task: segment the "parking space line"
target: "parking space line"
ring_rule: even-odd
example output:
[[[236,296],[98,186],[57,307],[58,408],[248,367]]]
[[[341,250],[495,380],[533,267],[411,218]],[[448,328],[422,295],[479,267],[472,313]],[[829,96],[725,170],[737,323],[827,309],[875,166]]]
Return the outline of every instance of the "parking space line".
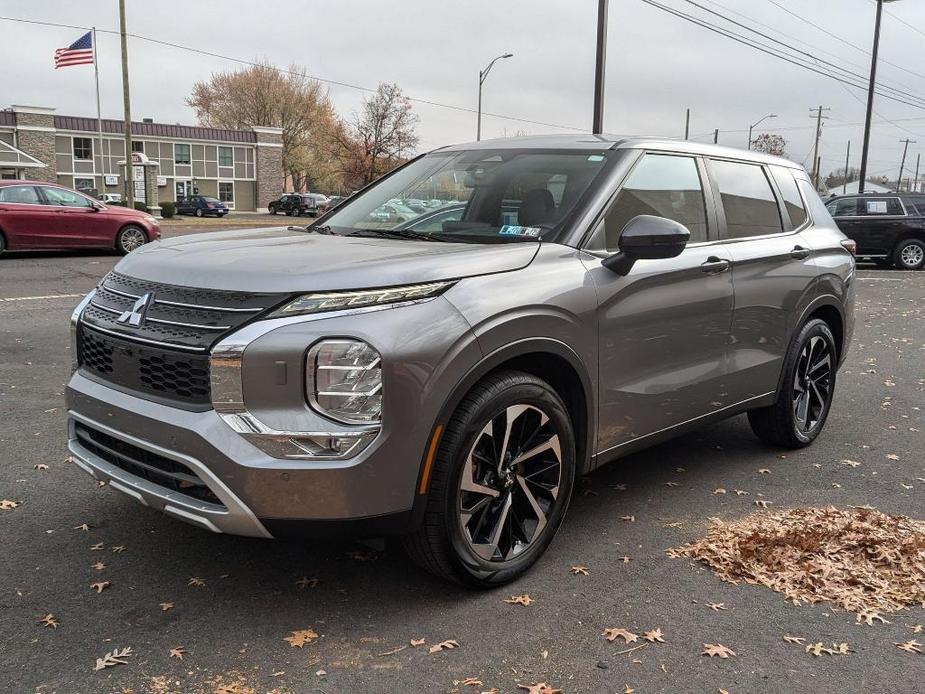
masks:
[[[78,298],[86,295],[82,293],[70,294],[43,295],[35,296],[0,298],[0,302],[6,302],[29,301],[54,299],[63,298]]]

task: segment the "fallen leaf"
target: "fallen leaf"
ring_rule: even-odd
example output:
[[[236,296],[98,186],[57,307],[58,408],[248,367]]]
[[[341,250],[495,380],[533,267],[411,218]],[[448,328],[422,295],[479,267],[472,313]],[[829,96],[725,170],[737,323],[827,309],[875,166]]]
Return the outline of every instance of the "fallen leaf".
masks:
[[[101,658],[97,658],[93,670],[98,671],[106,668],[113,667],[119,664],[127,664],[125,659],[134,655],[130,646],[122,649],[115,649],[106,654]]]
[[[458,641],[452,640],[445,640],[430,647],[427,651],[431,654],[436,653],[440,651],[452,649],[459,647]]]
[[[170,602],[163,602],[159,604],[159,605],[162,611],[167,611],[173,608],[174,607],[174,603]]]
[[[923,625],[915,625],[910,627],[913,633],[922,633],[923,631]]]
[[[894,644],[900,649],[912,653],[916,653],[923,654],[922,645],[915,640],[913,640],[903,643],[898,643]]]
[[[783,640],[788,643],[801,645],[805,645],[805,637],[800,637],[788,635],[784,635]]]
[[[292,631],[290,636],[284,638],[284,640],[290,643],[291,647],[295,647],[302,648],[307,643],[312,643],[319,635],[311,629],[300,630]]]
[[[170,653],[169,658],[176,658],[183,661],[183,657],[186,653],[185,649],[181,646],[170,648]]]
[[[49,466],[46,464],[40,463],[35,465],[34,464],[33,469],[39,471],[45,471],[49,469]]]
[[[715,611],[724,610],[728,609],[724,605],[721,601],[720,603],[706,603],[706,607]]]
[[[624,689],[622,693],[623,694],[634,694],[636,690],[632,688],[627,684],[625,682],[624,687]]]
[[[761,508],[767,508],[772,502],[765,500],[760,499],[756,499],[754,502],[755,505]]]
[[[122,545],[117,545],[119,546],[113,546],[111,549],[113,553],[121,553],[125,551],[126,550],[126,546]]]
[[[504,602],[511,604],[519,604],[525,606],[529,606],[534,600],[527,594],[517,596],[513,596],[509,599],[505,599]]]
[[[736,495],[738,496],[749,495],[748,491],[736,489],[737,490],[734,490]]]
[[[398,647],[397,647],[388,651],[382,652],[377,654],[377,656],[386,656],[393,655],[404,650],[409,646],[403,645]]]
[[[631,562],[631,558],[628,556],[625,555],[619,559],[625,564],[627,564]]]
[[[638,635],[635,634],[623,628],[607,628],[601,635],[609,641],[613,641],[618,638],[622,638],[626,644],[638,641]]]
[[[106,565],[102,562],[98,562],[93,565],[90,567],[98,571],[103,571],[106,567]]]
[[[840,461],[840,464],[855,468],[861,465],[860,462],[848,459],[844,459]]]
[[[92,551],[99,551],[104,549],[104,543],[101,542],[91,546],[90,549]]]
[[[896,454],[890,453],[891,454],[886,454],[886,458],[893,461],[897,461],[901,458]]]
[[[464,686],[482,686],[482,681],[476,678],[472,677],[467,677],[460,683]]]
[[[659,627],[655,629],[644,633],[644,637],[647,641],[664,643],[663,635]]]
[[[874,610],[863,610],[856,615],[856,623],[864,622],[868,625],[872,625],[875,620],[885,624],[889,624],[889,621],[882,617],[879,613]]]
[[[562,690],[553,688],[552,686],[544,682],[531,685],[517,684],[518,688],[527,691],[527,694],[562,694]]]
[[[771,470],[770,469],[762,468],[760,469],[758,469],[758,473],[761,474],[770,474]]]
[[[10,510],[14,509],[20,505],[20,502],[4,499],[0,500],[0,510]]]
[[[89,587],[96,590],[98,594],[102,592],[107,588],[111,586],[111,581],[103,581],[101,582],[94,583]]]
[[[88,524],[84,523],[74,527],[73,529],[78,530],[85,531],[89,531],[90,528]]]
[[[304,576],[294,583],[299,589],[310,588],[315,588],[319,583],[319,578],[308,578]]]
[[[634,522],[635,520],[635,516],[633,515],[626,515],[628,516],[623,516],[622,515],[621,520],[628,522]]]
[[[425,639],[421,638],[422,639],[410,639],[410,643],[411,647],[417,647],[422,645],[425,643]]]
[[[574,575],[585,575],[585,576],[589,575],[588,567],[579,565],[575,565],[570,568],[570,573]]]
[[[197,577],[191,577],[188,582],[188,586],[197,587],[204,587],[206,584],[204,579]]]
[[[45,627],[51,627],[57,630],[58,622],[54,615],[50,613],[48,613],[38,621]]]
[[[680,486],[678,483],[669,481],[665,483],[665,486],[672,487],[676,487]]]
[[[722,659],[726,659],[731,656],[736,656],[736,653],[729,648],[721,644],[703,644],[704,648],[702,655],[712,657],[717,656]]]
[[[725,495],[727,492],[725,488],[717,488],[713,490],[712,494],[715,495]]]

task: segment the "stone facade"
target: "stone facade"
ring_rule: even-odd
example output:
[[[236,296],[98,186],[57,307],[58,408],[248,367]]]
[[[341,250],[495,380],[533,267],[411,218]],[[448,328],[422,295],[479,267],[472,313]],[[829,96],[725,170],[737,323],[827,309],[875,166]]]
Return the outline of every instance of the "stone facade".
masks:
[[[257,135],[256,174],[257,183],[256,192],[256,206],[259,211],[266,211],[269,202],[277,198],[283,193],[284,183],[282,160],[282,128],[254,127],[253,130]]]
[[[16,119],[16,146],[45,164],[44,168],[29,169],[29,174],[31,179],[49,182],[57,182],[57,174],[55,166],[55,140],[54,109],[24,106],[12,106]]]

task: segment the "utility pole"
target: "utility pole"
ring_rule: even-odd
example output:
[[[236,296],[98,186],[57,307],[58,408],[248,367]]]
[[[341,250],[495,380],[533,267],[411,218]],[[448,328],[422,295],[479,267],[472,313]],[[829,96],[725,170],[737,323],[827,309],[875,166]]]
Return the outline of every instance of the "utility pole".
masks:
[[[846,155],[844,174],[843,183],[843,195],[846,194],[846,190],[848,179],[850,158],[851,142],[848,140]]]
[[[686,113],[685,126],[685,130],[684,139],[689,141],[690,121],[690,108],[687,108]]]
[[[919,192],[919,179],[920,165],[921,153],[917,154],[916,163],[915,175],[912,192]]]
[[[601,134],[603,130],[604,91],[607,35],[608,9],[608,0],[599,0],[598,5],[596,58],[594,90],[593,123],[592,134]]]
[[[875,91],[881,24],[884,0],[875,0],[877,4],[869,81],[865,123],[859,178],[859,193],[863,193],[867,174],[868,158]],[[889,2],[894,0],[885,0]]]
[[[820,106],[816,109],[809,109],[816,112],[815,116],[817,120],[813,159],[814,163],[813,176],[813,181],[817,191],[819,188],[819,178],[820,174],[819,167],[819,147],[822,131],[823,111],[828,111],[832,109]]]
[[[897,185],[896,192],[900,192],[902,185],[902,178],[909,144],[914,144],[917,142],[906,138],[906,139],[899,141],[904,143],[904,148],[899,171],[899,175],[897,181]]]
[[[719,129],[715,129],[714,132],[714,137],[713,142],[714,144],[718,144],[719,134]]]
[[[125,191],[125,203],[127,208],[134,209],[134,200],[132,156],[132,145],[130,96],[125,8],[125,0],[119,0],[121,49],[124,115],[125,145],[125,171],[124,175]]]

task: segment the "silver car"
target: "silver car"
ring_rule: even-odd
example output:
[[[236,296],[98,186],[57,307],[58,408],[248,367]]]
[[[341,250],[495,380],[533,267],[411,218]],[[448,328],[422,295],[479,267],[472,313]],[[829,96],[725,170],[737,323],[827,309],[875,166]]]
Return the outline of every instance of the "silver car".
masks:
[[[773,446],[806,447],[820,434],[832,405],[836,376],[852,338],[855,266],[851,242],[837,229],[801,166],[762,154],[678,141],[576,135],[487,141],[445,148],[420,156],[303,228],[259,229],[187,236],[145,245],[122,260],[78,306],[72,317],[75,370],[67,388],[70,450],[76,463],[96,478],[148,506],[211,531],[272,538],[290,533],[401,534],[411,558],[431,572],[468,585],[491,586],[511,581],[540,557],[562,523],[578,477],[615,459],[718,419],[746,413],[756,435]],[[451,199],[464,207],[458,215],[416,231],[413,219],[384,223],[370,215],[394,198]]]

